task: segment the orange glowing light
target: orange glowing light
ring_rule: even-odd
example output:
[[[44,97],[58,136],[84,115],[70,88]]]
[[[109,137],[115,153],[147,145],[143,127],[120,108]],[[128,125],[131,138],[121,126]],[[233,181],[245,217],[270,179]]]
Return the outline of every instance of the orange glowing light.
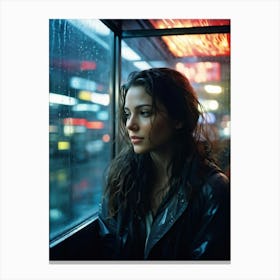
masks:
[[[158,19],[149,21],[157,28],[172,28],[189,27],[193,27],[212,26],[219,26],[230,25],[230,20],[226,19]]]
[[[108,143],[110,140],[110,135],[108,134],[104,134],[102,138],[103,142]]]
[[[177,57],[202,56],[230,56],[230,34],[226,33],[227,34],[207,34],[189,35],[163,36],[162,38],[165,43],[170,51]],[[230,20],[211,20],[203,19],[199,20],[171,19],[162,19],[160,20],[150,20],[151,24],[156,28],[160,29],[165,28],[194,27],[205,26],[230,25]]]
[[[86,127],[89,129],[103,129],[104,127],[104,123],[99,121],[89,121],[88,123],[87,121]]]

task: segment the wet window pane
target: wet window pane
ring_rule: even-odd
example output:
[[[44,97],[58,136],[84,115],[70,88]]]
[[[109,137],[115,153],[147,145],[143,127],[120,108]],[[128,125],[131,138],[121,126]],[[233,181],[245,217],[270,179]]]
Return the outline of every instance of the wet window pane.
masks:
[[[110,123],[110,97],[109,92],[112,73],[112,53],[113,35],[111,31],[98,20],[49,20],[49,174],[50,195],[49,199],[50,215],[50,239],[71,228],[92,215],[96,212],[102,191],[104,171],[108,164],[111,156],[110,143],[112,129]]]

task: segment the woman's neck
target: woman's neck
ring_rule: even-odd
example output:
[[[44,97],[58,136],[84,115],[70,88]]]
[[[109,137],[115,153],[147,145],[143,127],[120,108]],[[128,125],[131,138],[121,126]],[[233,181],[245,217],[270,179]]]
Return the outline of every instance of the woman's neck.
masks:
[[[168,153],[163,154],[163,153],[160,154],[155,152],[151,152],[150,155],[153,162],[154,168],[154,172],[153,176],[156,181],[164,181],[170,177],[170,170],[169,166],[171,161],[171,155]]]
[[[169,185],[169,181],[171,174],[171,170],[169,167],[171,160],[171,155],[169,154],[162,154],[154,153],[155,152],[151,153],[151,157],[153,161],[154,168],[153,173],[153,179],[151,183],[151,197],[150,195],[151,209],[154,215],[155,215],[157,210],[163,199],[166,195],[169,190],[170,186]]]

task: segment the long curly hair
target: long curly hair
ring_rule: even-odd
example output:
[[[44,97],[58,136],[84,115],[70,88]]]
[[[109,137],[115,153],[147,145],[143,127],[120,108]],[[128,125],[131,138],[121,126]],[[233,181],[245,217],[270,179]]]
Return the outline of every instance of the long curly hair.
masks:
[[[132,72],[129,76],[127,81],[121,88],[120,93],[118,118],[119,116],[119,140],[122,144],[121,150],[111,163],[108,171],[105,192],[108,202],[109,215],[114,216],[121,209],[125,209],[129,208],[131,213],[135,213],[141,211],[145,212],[150,209],[149,198],[151,190],[149,183],[152,178],[153,163],[149,154],[138,154],[134,153],[132,144],[129,140],[128,133],[126,127],[126,118],[124,114],[124,107],[126,95],[130,87],[135,86],[142,86],[145,90],[152,98],[152,106],[155,112],[157,111],[158,102],[164,105],[170,118],[182,123],[182,127],[177,130],[174,140],[176,143],[174,150],[174,155],[169,166],[171,175],[169,184],[174,187],[184,180],[182,174],[187,162],[189,162],[193,154],[198,154],[202,159],[209,158],[209,145],[201,145],[201,143],[210,143],[210,142],[199,118],[203,118],[203,112],[202,107],[195,92],[188,79],[182,74],[174,69],[166,68],[152,68],[147,70],[136,72]]]

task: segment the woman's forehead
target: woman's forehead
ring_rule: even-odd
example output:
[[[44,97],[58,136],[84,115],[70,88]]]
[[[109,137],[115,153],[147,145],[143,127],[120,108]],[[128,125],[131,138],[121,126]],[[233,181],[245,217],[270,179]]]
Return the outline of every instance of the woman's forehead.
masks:
[[[125,102],[125,106],[131,105],[131,106],[135,105],[139,105],[139,103],[143,103],[147,104],[152,105],[153,101],[152,102],[152,97],[147,93],[144,87],[140,86],[134,86],[130,88],[129,88],[126,95]]]
[[[154,101],[152,97],[152,96],[148,94],[143,86],[132,86],[127,92],[127,94],[125,100],[124,108],[130,109],[139,108],[145,106],[149,106],[153,107],[156,111],[156,112],[167,113],[167,109],[156,97]]]

